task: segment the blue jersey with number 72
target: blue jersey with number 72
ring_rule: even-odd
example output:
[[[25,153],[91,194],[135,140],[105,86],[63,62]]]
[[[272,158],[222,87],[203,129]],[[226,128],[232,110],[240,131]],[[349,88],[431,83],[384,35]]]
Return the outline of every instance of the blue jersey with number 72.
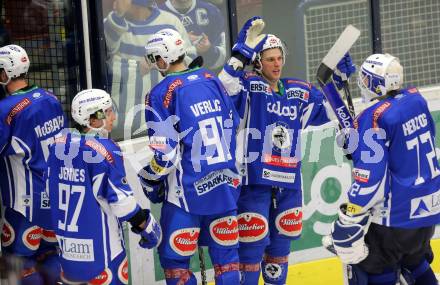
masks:
[[[408,88],[395,95],[378,102],[365,110],[355,119],[354,123],[359,135],[359,144],[353,155],[354,171],[353,169],[354,182],[348,192],[349,204],[348,211],[355,215],[373,208],[373,222],[387,226],[406,228],[417,228],[440,224],[440,169],[436,154],[435,139],[435,124],[429,111],[427,103],[416,88]]]

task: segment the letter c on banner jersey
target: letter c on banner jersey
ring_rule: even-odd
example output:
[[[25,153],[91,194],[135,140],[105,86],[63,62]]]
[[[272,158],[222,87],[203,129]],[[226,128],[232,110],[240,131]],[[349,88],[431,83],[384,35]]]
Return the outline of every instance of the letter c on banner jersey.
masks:
[[[14,242],[15,238],[15,232],[12,226],[5,220],[3,226],[1,238],[1,243],[3,247],[6,247],[10,245]]]
[[[120,281],[124,284],[128,284],[129,279],[128,272],[128,260],[126,256],[123,261],[121,263],[118,268],[118,277]]]
[[[111,271],[107,268],[105,270],[93,279],[88,282],[87,284],[96,285],[109,285],[111,282],[113,278],[113,275]]]
[[[301,206],[296,208],[289,209],[282,212],[276,217],[275,224],[277,229],[279,233],[290,237],[299,237],[302,231],[302,210]]]
[[[182,256],[190,256],[194,254],[197,248],[200,231],[200,228],[186,228],[177,230],[171,234],[169,241],[172,249],[178,254]]]
[[[239,239],[240,242],[253,242],[258,241],[262,239],[267,235],[268,231],[268,223],[266,218],[262,215],[257,213],[251,212],[245,212],[238,215]]]
[[[40,244],[42,233],[42,228],[41,228],[37,226],[32,226],[24,231],[22,236],[22,240],[25,246],[32,250],[34,250],[38,249]]]
[[[211,236],[214,240],[217,243],[224,246],[229,246],[237,244],[239,236],[238,227],[238,222],[236,216],[229,216],[221,218],[212,221],[209,227]]]

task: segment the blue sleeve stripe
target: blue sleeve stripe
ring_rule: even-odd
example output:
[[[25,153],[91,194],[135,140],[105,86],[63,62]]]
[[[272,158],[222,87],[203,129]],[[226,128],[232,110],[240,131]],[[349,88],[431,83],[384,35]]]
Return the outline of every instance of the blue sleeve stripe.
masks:
[[[108,21],[107,20],[104,24],[104,29],[106,33],[107,36],[114,42],[118,41],[120,38],[120,34],[119,34],[113,29],[112,28],[111,23]]]
[[[115,22],[114,23],[122,27],[126,27],[127,25],[124,19],[124,17],[122,17],[118,16],[114,11],[111,15],[111,19]]]
[[[123,54],[134,56],[143,57],[145,54],[145,50],[144,46],[137,46],[132,44],[128,44],[124,42],[121,42],[120,47],[120,53]]]

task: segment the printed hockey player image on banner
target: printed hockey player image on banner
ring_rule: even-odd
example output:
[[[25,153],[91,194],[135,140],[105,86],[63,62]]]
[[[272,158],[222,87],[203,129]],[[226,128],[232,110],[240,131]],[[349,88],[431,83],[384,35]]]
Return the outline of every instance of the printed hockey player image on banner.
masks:
[[[167,0],[164,4],[159,6],[159,8],[170,12],[177,16],[181,21],[187,32],[192,45],[196,48],[197,54],[203,56],[207,68],[212,69],[220,68],[224,64],[226,55],[225,32],[225,20],[219,9],[211,3],[201,0]]]
[[[108,52],[110,56],[109,67],[111,86],[111,95],[118,113],[118,119],[115,123],[115,129],[112,137],[129,139],[134,135],[139,136],[146,133],[139,129],[144,119],[143,99],[146,93],[161,80],[162,76],[147,63],[144,57],[145,51],[144,46],[150,36],[161,29],[170,28],[178,31],[189,45],[185,46],[191,54],[195,54],[195,48],[190,48],[190,42],[185,29],[178,18],[171,13],[155,8],[153,0],[136,0],[130,1],[114,0],[114,10],[105,18],[104,29]]]

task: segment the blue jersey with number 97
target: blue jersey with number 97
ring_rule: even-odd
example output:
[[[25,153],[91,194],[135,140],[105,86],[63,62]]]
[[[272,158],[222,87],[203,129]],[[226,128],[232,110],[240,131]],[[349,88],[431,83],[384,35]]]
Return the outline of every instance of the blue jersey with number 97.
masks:
[[[136,214],[140,209],[127,182],[121,150],[112,140],[88,135],[81,135],[76,132],[67,132],[55,140],[55,144],[50,147],[50,153],[48,161],[48,190],[51,206],[51,220],[60,248],[60,261],[64,275],[68,280],[77,281],[86,281],[90,280],[102,272],[116,257],[125,252],[121,225],[121,221],[126,221]]]

